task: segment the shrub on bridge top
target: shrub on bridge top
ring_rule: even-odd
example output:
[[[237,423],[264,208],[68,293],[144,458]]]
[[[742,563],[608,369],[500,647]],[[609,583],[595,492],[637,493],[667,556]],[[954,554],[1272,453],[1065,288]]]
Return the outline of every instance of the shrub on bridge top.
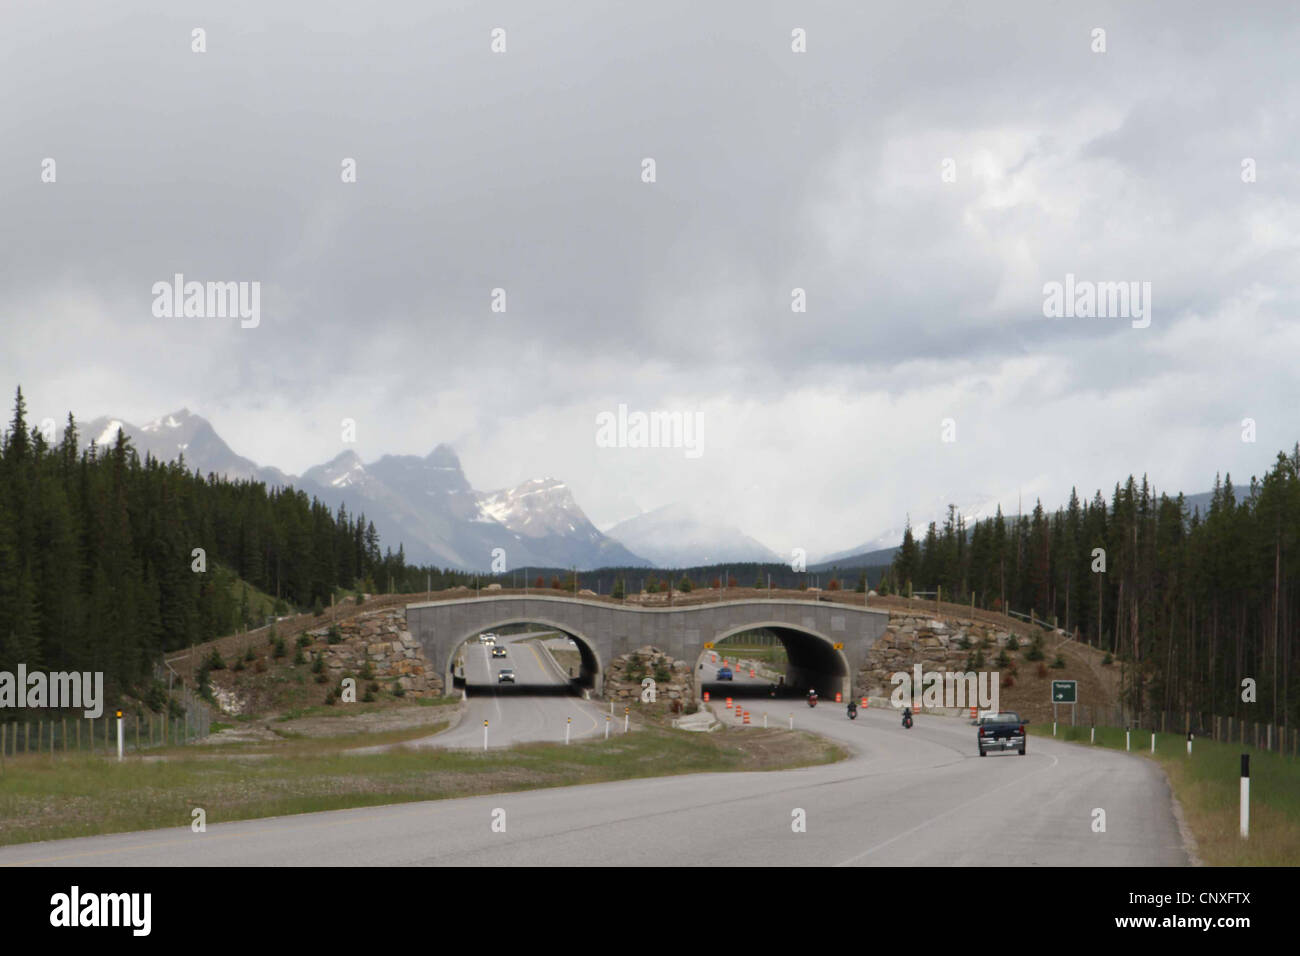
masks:
[[[620,600],[625,597],[625,586],[623,578],[620,577],[615,580],[612,591],[612,597]]]
[[[224,660],[218,649],[214,647],[209,656],[206,663],[209,670],[221,670],[227,668]]]
[[[1007,668],[1011,663],[1011,658],[1005,649],[1000,651],[996,659],[999,668]]]
[[[321,617],[324,613],[324,609],[320,599],[316,598],[313,603],[312,608],[312,612],[315,617]]]
[[[279,659],[283,658],[286,653],[286,646],[283,638],[276,634],[272,642],[272,653],[274,658]]]
[[[243,656],[243,661],[251,663],[257,658],[250,644],[245,649]]]
[[[1006,649],[1013,651],[1020,649],[1020,644],[1019,640],[1015,634],[1011,633],[1008,637],[1006,644]]]
[[[327,643],[330,645],[336,645],[342,642],[343,639],[342,632],[336,624],[331,624],[327,636]]]
[[[1043,639],[1041,634],[1035,634],[1031,640],[1031,645],[1024,655],[1025,659],[1031,661],[1042,661],[1046,658],[1043,649]]]
[[[693,589],[693,583],[688,576],[683,575],[677,586],[679,591],[686,593],[690,593]]]
[[[1114,660],[1113,654],[1111,652],[1107,651],[1103,659],[1102,664],[1105,666],[1109,666],[1113,664]]]
[[[1066,667],[1066,662],[1062,655],[1058,653],[1050,666],[1055,669],[1062,669]]]
[[[296,643],[299,648],[304,648],[309,646],[313,643],[311,638],[304,632],[297,637]]]

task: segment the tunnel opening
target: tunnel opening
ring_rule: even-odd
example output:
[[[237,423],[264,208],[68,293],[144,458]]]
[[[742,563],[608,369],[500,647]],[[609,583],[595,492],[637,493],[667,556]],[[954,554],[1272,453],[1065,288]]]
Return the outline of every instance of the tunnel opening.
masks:
[[[852,691],[847,661],[840,649],[823,636],[786,625],[750,627],[724,635],[701,653],[695,669],[699,700],[707,690],[711,698],[804,698],[810,690],[816,690],[820,699],[833,700],[837,692],[846,700]]]
[[[467,637],[452,651],[448,668],[453,686],[464,691],[467,696],[588,696],[598,687],[601,671],[598,657],[583,637],[548,622],[507,620],[475,632]]]

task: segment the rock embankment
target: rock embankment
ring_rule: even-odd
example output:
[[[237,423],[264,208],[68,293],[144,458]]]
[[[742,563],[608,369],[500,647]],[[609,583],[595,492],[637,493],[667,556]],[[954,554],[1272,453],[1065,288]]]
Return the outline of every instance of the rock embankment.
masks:
[[[395,681],[408,695],[418,698],[442,696],[443,682],[440,674],[425,658],[422,647],[407,630],[404,608],[391,608],[365,613],[336,626],[337,630],[331,641],[331,627],[311,629],[307,633],[314,641],[327,641],[321,652],[324,656],[324,666],[334,684],[344,676],[359,676],[368,666],[374,681],[390,687]]]
[[[661,650],[649,644],[612,660],[606,670],[604,680],[604,696],[613,701],[640,699],[644,678],[655,680],[656,700],[679,701],[683,707],[694,703],[694,689],[690,664],[683,660],[674,660]]]

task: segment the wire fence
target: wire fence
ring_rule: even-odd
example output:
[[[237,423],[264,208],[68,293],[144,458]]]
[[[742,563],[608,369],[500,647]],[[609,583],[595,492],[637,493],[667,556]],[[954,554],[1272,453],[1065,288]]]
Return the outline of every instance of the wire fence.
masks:
[[[1057,708],[1057,722],[1066,725],[1111,727],[1167,734],[1187,735],[1274,753],[1296,758],[1300,753],[1300,729],[1277,723],[1250,720],[1237,716],[1227,716],[1187,711],[1147,711],[1136,713],[1121,706],[1096,706],[1060,704]]]

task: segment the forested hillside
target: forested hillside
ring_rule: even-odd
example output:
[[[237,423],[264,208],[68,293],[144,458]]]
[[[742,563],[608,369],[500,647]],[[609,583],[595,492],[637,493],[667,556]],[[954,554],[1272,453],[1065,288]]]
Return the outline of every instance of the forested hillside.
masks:
[[[271,489],[257,482],[234,482],[190,473],[182,462],[142,461],[120,433],[114,446],[78,452],[77,427],[70,414],[62,440],[52,448],[28,421],[20,388],[10,423],[0,443],[0,670],[13,671],[19,662],[31,669],[104,671],[110,687],[134,687],[163,652],[228,633],[249,622],[251,613],[232,574],[290,606],[328,605],[334,588],[364,586],[408,575],[401,554],[380,554],[378,536],[364,517],[335,512],[293,488]],[[195,571],[195,548],[204,550],[207,571]]]
[[[1257,719],[1295,721],[1300,715],[1300,688],[1291,678],[1291,662],[1297,657],[1300,598],[1300,448],[1279,454],[1272,469],[1242,494],[1227,477],[1217,479],[1207,511],[1189,513],[1181,496],[1172,498],[1131,477],[1115,488],[1108,504],[1099,491],[1089,503],[1072,493],[1068,506],[1048,515],[1039,503],[1031,514],[1010,522],[999,514],[968,529],[952,509],[942,529],[930,524],[922,541],[915,540],[910,527],[883,587],[897,591],[942,588],[945,597],[991,609],[1010,608],[1057,621],[1061,627],[1110,652],[1125,663],[1129,706],[1242,715],[1242,680],[1250,677],[1258,684]]]

